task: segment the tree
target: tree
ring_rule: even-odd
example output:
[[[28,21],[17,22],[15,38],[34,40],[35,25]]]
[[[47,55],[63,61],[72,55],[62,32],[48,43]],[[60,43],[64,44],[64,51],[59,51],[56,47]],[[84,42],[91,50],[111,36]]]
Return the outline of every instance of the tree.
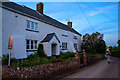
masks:
[[[111,52],[113,47],[111,45],[110,47],[109,45],[109,49]]]
[[[38,48],[37,53],[40,57],[47,57],[47,56],[44,52],[43,48],[43,44],[39,44]]]
[[[103,34],[101,34],[98,32],[94,33],[90,34],[92,35],[86,34],[83,36],[83,40],[81,48],[84,49],[86,49],[84,50],[88,53],[105,53],[106,49],[106,45],[104,40],[103,39]]]
[[[117,41],[119,42],[117,42],[119,47],[120,47],[120,40]]]

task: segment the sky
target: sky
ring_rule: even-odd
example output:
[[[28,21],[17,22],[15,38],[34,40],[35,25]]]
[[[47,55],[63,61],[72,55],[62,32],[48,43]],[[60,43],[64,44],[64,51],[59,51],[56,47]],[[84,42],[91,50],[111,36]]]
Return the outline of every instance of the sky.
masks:
[[[72,21],[73,25],[73,28],[77,31],[83,35],[87,34],[85,33],[92,34],[94,32],[101,32],[99,33],[104,34],[104,39],[108,47],[109,46],[117,46],[118,36],[118,3],[116,2],[43,2],[44,6],[44,14],[45,14],[65,24],[67,24],[67,21]],[[36,10],[36,4],[39,2],[16,2],[17,4],[24,5],[35,10]]]

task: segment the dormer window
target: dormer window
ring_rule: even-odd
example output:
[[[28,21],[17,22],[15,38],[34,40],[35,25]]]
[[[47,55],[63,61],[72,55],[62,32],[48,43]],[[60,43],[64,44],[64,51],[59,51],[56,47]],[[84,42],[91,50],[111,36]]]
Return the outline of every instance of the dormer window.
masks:
[[[67,31],[66,30],[62,30],[62,36],[66,36],[67,38],[68,34],[67,36]]]

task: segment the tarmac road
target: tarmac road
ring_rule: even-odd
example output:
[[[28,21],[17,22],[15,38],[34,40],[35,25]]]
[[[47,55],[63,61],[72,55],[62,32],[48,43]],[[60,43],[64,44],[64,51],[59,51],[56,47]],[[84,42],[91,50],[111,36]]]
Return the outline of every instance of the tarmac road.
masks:
[[[119,72],[118,74],[118,70],[119,70],[118,67],[120,68],[120,58],[111,57],[111,63],[109,64],[107,63],[107,59],[102,60],[95,64],[94,65],[83,68],[82,68],[75,73],[69,75],[61,79],[74,78],[120,78],[120,71]]]

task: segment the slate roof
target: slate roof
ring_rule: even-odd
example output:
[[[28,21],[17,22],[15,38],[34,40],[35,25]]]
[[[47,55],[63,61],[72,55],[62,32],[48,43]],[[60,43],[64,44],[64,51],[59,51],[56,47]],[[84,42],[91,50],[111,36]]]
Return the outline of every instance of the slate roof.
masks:
[[[51,34],[47,34],[47,36],[40,42],[48,42],[55,36],[59,43],[60,43],[60,41],[56,35],[54,34],[56,33],[49,33]]]
[[[77,32],[77,31],[70,27],[52,18],[44,14],[42,14],[35,10],[29,8],[23,5],[19,5],[13,2],[3,2],[2,5],[2,7],[8,9],[12,11],[17,12],[26,16],[31,17],[44,22],[54,26],[65,30],[70,31],[81,36],[81,34]]]

